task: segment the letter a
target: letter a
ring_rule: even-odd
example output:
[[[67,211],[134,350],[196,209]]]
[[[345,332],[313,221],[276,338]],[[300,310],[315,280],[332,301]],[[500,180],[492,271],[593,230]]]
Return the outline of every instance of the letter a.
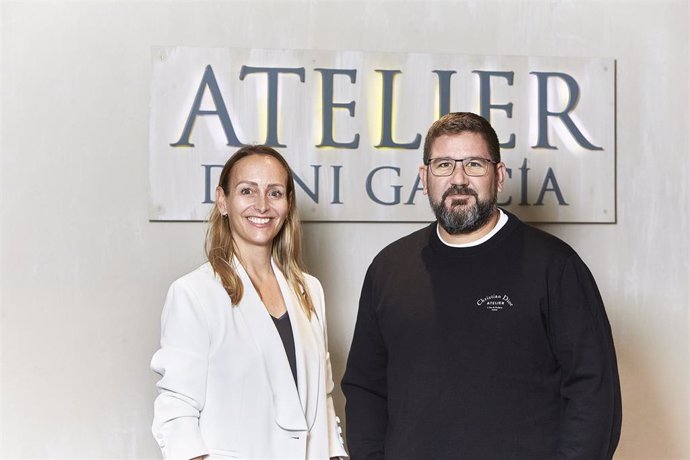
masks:
[[[207,65],[189,114],[186,121],[181,137],[176,143],[169,144],[174,147],[191,147],[195,146],[189,140],[197,116],[202,116],[213,115],[218,116],[226,136],[228,146],[242,146],[243,144],[238,140],[218,86],[214,73],[210,65]],[[216,109],[214,110],[201,110],[201,104],[206,87],[209,91]]]

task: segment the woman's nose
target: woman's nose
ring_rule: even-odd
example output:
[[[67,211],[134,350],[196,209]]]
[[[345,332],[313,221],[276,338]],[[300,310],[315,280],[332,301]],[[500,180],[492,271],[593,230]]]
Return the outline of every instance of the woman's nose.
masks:
[[[260,194],[257,199],[255,203],[255,207],[259,212],[263,213],[267,211],[268,209],[268,200],[266,196],[262,194]]]

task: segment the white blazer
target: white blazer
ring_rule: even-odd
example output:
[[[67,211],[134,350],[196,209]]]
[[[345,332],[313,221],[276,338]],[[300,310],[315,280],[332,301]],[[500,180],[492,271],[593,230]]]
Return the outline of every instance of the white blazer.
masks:
[[[279,334],[244,268],[235,259],[234,263],[244,287],[244,296],[239,305],[231,307],[228,295],[208,263],[177,280],[170,287],[162,314],[161,348],[154,354],[150,367],[163,377],[157,383],[159,394],[155,401],[152,430],[165,458],[187,459],[206,454],[209,459],[239,458],[246,459],[321,459],[346,455],[331,395],[334,387],[327,345],[323,290],[317,278],[304,274],[316,311],[309,320],[282,273],[273,262],[273,268],[287,308],[294,336],[297,374],[297,388]]]

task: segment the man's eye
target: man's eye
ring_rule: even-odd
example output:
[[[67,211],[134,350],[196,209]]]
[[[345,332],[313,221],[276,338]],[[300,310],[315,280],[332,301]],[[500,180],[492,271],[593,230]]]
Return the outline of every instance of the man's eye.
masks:
[[[437,167],[440,168],[446,168],[451,167],[451,162],[446,160],[442,161],[437,162]]]
[[[468,162],[466,162],[467,167],[474,168],[482,168],[483,166],[483,165],[480,161],[476,160],[472,160]]]
[[[253,192],[251,188],[243,188],[240,190],[240,194],[243,195],[251,195]]]

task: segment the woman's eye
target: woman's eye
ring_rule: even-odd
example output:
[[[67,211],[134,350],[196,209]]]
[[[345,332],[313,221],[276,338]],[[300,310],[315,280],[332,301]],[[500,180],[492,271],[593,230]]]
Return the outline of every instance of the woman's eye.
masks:
[[[269,196],[273,197],[274,198],[280,198],[284,195],[283,194],[280,190],[271,190],[273,191],[269,192]]]

